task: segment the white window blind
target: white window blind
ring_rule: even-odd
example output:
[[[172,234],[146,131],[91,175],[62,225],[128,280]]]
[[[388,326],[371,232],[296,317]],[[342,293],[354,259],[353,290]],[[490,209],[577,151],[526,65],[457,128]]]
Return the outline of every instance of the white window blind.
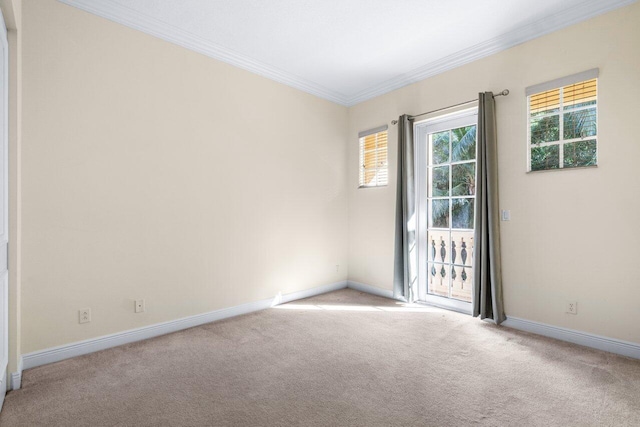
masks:
[[[388,183],[388,138],[387,125],[359,133],[359,187],[371,187],[386,186]]]

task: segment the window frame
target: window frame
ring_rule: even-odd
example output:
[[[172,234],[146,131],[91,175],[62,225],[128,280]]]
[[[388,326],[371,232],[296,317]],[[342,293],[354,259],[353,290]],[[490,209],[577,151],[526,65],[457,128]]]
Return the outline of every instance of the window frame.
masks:
[[[526,100],[526,117],[527,135],[526,142],[527,146],[526,165],[526,172],[530,173],[580,169],[597,167],[599,162],[599,138],[598,134],[599,108],[599,68],[589,70],[525,88]],[[531,123],[532,125],[531,106],[531,97],[552,90],[559,90],[558,112],[545,114],[541,117],[547,117],[558,116],[558,140],[554,141],[532,144]],[[564,115],[569,112],[573,112],[586,110],[595,108],[595,126],[596,130],[595,135],[590,136],[564,139]],[[565,111],[564,108],[564,88],[576,84],[596,79],[596,103],[594,104]],[[564,162],[565,145],[590,140],[595,140],[595,165],[590,165],[565,167]],[[532,160],[532,149],[539,147],[547,147],[550,146],[558,146],[558,168],[541,169],[533,170],[531,162]]]

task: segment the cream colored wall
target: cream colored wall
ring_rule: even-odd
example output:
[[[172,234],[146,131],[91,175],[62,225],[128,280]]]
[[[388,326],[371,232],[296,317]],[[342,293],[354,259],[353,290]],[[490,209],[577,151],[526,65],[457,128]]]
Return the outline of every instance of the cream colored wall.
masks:
[[[500,207],[511,210],[511,222],[501,222],[505,309],[507,315],[640,343],[640,262],[640,229],[638,225],[640,176],[637,172],[640,153],[637,135],[640,64],[638,45],[640,38],[640,3],[632,5],[529,42],[352,107],[349,112],[349,279],[392,290],[397,141],[396,128],[390,127],[390,182],[388,187],[358,190],[357,132],[390,122],[402,113],[417,114],[473,99],[479,91],[510,89],[511,95],[497,99],[499,150]],[[525,87],[589,69],[600,67],[599,94],[599,167],[590,169],[526,173],[526,106]],[[570,300],[578,301],[578,315],[565,314],[565,303]]]
[[[23,4],[23,120],[22,185],[23,194],[22,345],[23,353],[258,300],[346,280],[347,264],[346,136],[348,109],[51,0]],[[92,308],[92,323],[78,325],[78,308]],[[134,314],[134,299],[145,298],[147,313]]]

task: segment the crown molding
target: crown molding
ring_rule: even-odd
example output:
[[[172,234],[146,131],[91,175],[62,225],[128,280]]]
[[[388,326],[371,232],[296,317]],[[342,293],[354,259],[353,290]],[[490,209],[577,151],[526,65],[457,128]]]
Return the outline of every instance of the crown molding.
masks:
[[[592,0],[561,11],[550,17],[531,22],[517,29],[432,62],[350,96],[334,91],[308,80],[263,63],[211,42],[182,29],[170,25],[123,6],[99,0],[57,0],[63,3],[159,38],[302,91],[345,106],[351,106],[466,64],[502,51],[517,45],[613,10],[636,2],[638,0]]]
[[[509,32],[484,42],[475,45],[395,77],[352,96],[349,100],[347,106],[351,106],[425,79],[494,54],[539,37],[619,8],[636,2],[638,0],[592,0],[577,6],[563,10],[550,17],[535,21]]]

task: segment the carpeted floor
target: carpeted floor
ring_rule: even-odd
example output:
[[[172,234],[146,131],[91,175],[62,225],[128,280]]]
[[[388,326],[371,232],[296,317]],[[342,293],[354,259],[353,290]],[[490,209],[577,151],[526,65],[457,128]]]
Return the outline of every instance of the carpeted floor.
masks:
[[[346,289],[259,312],[25,371],[22,389],[8,393],[0,419],[0,426],[352,426],[640,426],[640,361],[502,328],[464,315],[432,308],[408,309],[396,302]]]

